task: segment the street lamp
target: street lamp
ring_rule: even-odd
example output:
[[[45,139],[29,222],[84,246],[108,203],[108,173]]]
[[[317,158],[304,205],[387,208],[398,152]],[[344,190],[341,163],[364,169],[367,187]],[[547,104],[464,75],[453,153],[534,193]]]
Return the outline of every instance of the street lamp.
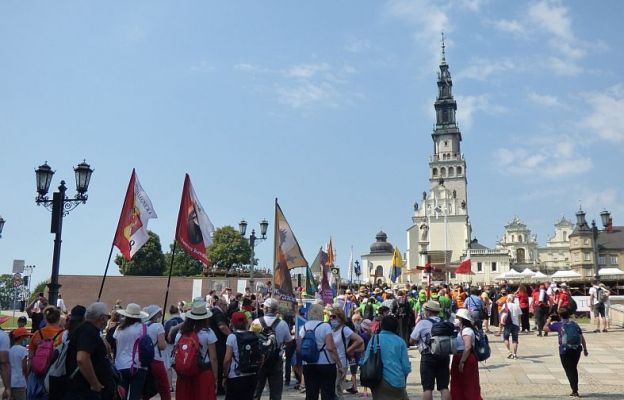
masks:
[[[4,225],[6,221],[6,220],[1,217],[3,216],[0,216],[0,238],[2,237],[2,233]]]
[[[592,236],[594,259],[595,277],[596,281],[600,281],[599,270],[599,256],[597,240],[600,232],[609,232],[608,228],[610,224],[611,219],[610,214],[607,210],[603,210],[600,214],[602,224],[605,229],[602,231],[598,229],[595,220],[592,220],[591,228],[592,232]]]
[[[38,206],[43,205],[52,212],[51,219],[51,233],[55,233],[52,267],[52,272],[49,286],[49,304],[56,305],[59,291],[61,285],[58,282],[62,236],[62,230],[63,218],[73,210],[80,204],[85,204],[88,198],[87,192],[93,170],[85,160],[74,168],[76,183],[76,193],[73,199],[66,196],[67,187],[62,179],[58,191],[53,193],[51,200],[47,196],[52,179],[55,172],[51,168],[46,162],[35,170],[36,178],[36,186],[37,196],[35,201]]]
[[[254,276],[255,254],[254,249],[257,241],[262,241],[266,240],[266,235],[268,228],[269,222],[264,218],[260,223],[260,229],[261,237],[256,237],[255,233],[255,229],[252,229],[251,235],[249,237],[249,243],[251,251],[250,258],[250,287],[255,291]],[[244,238],[246,233],[248,223],[244,219],[239,222],[239,232]]]

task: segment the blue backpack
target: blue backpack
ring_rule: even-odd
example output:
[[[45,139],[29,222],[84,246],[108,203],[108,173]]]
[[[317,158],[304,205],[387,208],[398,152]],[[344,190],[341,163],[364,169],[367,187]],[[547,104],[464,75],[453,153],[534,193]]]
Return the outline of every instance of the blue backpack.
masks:
[[[155,355],[155,345],[150,337],[147,333],[147,329],[145,324],[142,324],[142,330],[143,328],[142,336],[135,341],[133,348],[132,358],[134,361],[134,356],[138,350],[138,356],[140,364],[144,367],[148,367],[154,359]],[[133,369],[135,369],[133,364]]]
[[[564,349],[576,351],[581,347],[581,337],[579,333],[579,328],[574,323],[570,322],[562,323],[561,332],[561,343]]]
[[[478,361],[485,361],[490,357],[491,353],[491,349],[489,344],[489,340],[486,333],[483,331],[475,330],[475,341],[474,352],[476,357]]]
[[[314,329],[306,329],[304,336],[301,343],[301,359],[308,363],[317,363],[320,355],[320,351],[324,351],[325,343],[323,345],[319,350],[316,342],[315,332],[318,327],[324,323],[320,322]]]

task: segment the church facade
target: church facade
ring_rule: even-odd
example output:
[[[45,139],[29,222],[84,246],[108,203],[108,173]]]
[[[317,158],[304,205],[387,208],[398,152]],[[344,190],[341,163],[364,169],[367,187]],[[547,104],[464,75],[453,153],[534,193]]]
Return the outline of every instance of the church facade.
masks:
[[[457,104],[453,96],[451,75],[445,58],[444,43],[442,49],[442,58],[437,82],[438,92],[434,106],[436,114],[436,125],[432,133],[433,151],[429,159],[429,190],[424,192],[420,204],[415,203],[411,226],[407,229],[406,274],[413,281],[420,280],[420,272],[416,267],[425,265],[428,257],[438,274],[437,279],[446,279],[451,271],[455,269],[466,255],[471,237],[471,229],[468,212],[466,161],[461,150],[462,136],[456,120]]]

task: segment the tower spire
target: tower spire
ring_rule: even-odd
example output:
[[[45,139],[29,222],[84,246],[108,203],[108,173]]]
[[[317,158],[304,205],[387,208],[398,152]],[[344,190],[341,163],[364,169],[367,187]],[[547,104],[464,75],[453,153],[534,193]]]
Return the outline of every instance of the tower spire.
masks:
[[[441,32],[441,62],[442,64],[446,64],[445,51],[445,39],[444,32]]]

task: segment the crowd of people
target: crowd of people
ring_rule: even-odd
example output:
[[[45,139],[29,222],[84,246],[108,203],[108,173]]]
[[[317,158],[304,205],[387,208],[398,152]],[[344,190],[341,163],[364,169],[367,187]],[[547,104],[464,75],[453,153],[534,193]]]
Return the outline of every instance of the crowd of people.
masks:
[[[573,317],[576,305],[566,284],[540,284],[511,288],[507,283],[485,288],[442,285],[420,288],[408,284],[396,288],[363,286],[339,289],[330,305],[317,298],[299,302],[298,315],[286,313],[278,301],[271,297],[270,281],[261,293],[233,293],[230,288],[169,307],[167,314],[157,305],[122,304],[120,299],[111,309],[104,303],[74,306],[69,313],[58,307],[47,305],[42,295],[29,305],[33,328],[28,332],[26,317],[20,318],[18,328],[10,332],[0,332],[0,370],[5,389],[3,398],[24,399],[148,399],[158,394],[162,400],[171,399],[173,391],[177,400],[212,399],[224,394],[226,400],[259,400],[268,385],[269,400],[280,400],[286,386],[305,394],[306,400],[334,400],[349,395],[367,395],[370,389],[373,399],[407,399],[406,381],[413,368],[408,356],[409,346],[416,346],[421,355],[419,368],[424,399],[432,399],[434,390],[440,391],[442,399],[481,399],[478,362],[489,357],[487,333],[503,337],[510,361],[519,358],[519,337],[531,332],[531,315],[536,336],[558,333],[560,359],[574,396],[578,396],[578,364],[581,354],[588,355],[587,342]],[[596,318],[596,332],[607,332],[609,290],[596,282],[590,293],[590,302]],[[383,365],[374,384],[359,387],[358,371],[374,361]]]

